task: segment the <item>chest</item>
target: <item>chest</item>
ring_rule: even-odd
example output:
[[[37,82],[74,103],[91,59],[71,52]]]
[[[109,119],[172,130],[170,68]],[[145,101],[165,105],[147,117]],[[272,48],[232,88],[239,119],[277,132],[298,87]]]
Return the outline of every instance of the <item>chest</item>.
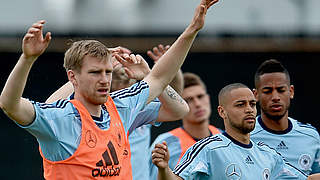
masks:
[[[212,162],[210,165],[211,174],[216,177],[225,177],[221,179],[260,179],[267,180],[271,177],[273,172],[276,165],[276,161],[271,158],[267,156],[257,154],[255,151],[243,151],[245,150],[234,148],[236,149],[226,149],[222,150],[215,156],[211,157],[210,162]]]
[[[275,135],[268,133],[263,133],[256,135],[252,136],[253,141],[258,142],[262,142],[266,144],[270,147],[274,149],[279,153],[288,161],[293,165],[298,168],[302,170],[308,170],[311,168],[312,164],[314,161],[317,150],[317,144],[313,139],[308,136],[299,135],[291,134],[291,133],[283,135]]]

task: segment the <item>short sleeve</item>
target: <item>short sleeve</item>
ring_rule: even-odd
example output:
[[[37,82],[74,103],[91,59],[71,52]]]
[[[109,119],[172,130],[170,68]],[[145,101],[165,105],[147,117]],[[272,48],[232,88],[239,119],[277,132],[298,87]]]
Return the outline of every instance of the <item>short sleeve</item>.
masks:
[[[197,179],[208,179],[209,175],[211,176],[215,176],[211,174],[210,174],[209,163],[206,161],[212,158],[207,157],[208,153],[207,152],[207,148],[204,148],[200,150],[197,147],[196,149],[197,143],[196,144],[190,147],[183,156],[181,160],[178,165],[177,165],[173,171],[173,173],[186,180]]]
[[[26,126],[18,125],[25,129],[37,138],[43,154],[47,159],[54,161],[64,160],[72,155],[76,149],[80,141],[81,135],[81,122],[79,121],[80,117],[77,118],[77,114],[75,109],[69,101],[65,100],[58,100],[57,102],[50,104],[36,102],[32,102],[35,110],[36,116],[34,121],[30,125]]]
[[[146,107],[149,94],[149,87],[147,83],[143,81],[140,81],[127,88],[117,91],[110,93],[110,95],[114,102],[116,106],[124,126],[126,132],[127,132],[134,130],[135,128],[148,123],[144,123],[146,122],[153,118],[152,116],[148,118],[143,117],[143,118],[136,119],[138,115],[141,116],[145,114],[138,114],[146,108],[144,107]],[[142,119],[143,123],[138,121]],[[155,112],[150,112],[151,114]],[[133,128],[130,127],[133,126]]]
[[[137,128],[147,124],[151,124],[157,126],[158,126],[162,123],[155,122],[158,118],[159,111],[161,103],[156,99],[148,104],[147,104],[145,108],[139,112],[131,125],[129,129],[129,134]]]

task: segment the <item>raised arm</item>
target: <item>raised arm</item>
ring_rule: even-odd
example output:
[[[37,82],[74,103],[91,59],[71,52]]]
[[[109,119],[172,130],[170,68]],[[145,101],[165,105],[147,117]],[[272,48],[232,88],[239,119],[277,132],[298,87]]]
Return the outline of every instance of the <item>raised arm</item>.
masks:
[[[182,118],[187,114],[189,110],[189,106],[188,105],[183,99],[180,95],[182,93],[183,89],[184,82],[183,81],[183,77],[181,69],[179,69],[174,78],[159,97],[159,99],[161,103],[161,107],[159,111],[159,115],[157,120],[158,122],[171,121],[177,120]],[[168,45],[164,47],[162,44],[158,45],[158,46],[153,48],[152,51],[147,51],[148,56],[156,63],[161,57],[168,50],[170,46]]]
[[[158,180],[183,180],[180,177],[175,175],[169,167],[168,162],[170,157],[168,149],[166,142],[164,142],[160,144],[156,144],[154,150],[153,148],[151,156],[152,160],[152,163],[157,166],[158,170]]]
[[[169,85],[179,94],[181,95],[183,90],[184,83],[183,74],[181,69],[179,69],[177,74],[175,75],[173,79],[170,83]],[[170,47],[170,45],[162,46],[164,45],[160,44],[158,46],[153,48],[151,52],[151,50],[147,51],[147,55],[156,63],[160,58],[161,56],[165,54],[165,53]]]
[[[46,22],[43,20],[35,23],[29,28],[26,34],[23,39],[22,48],[23,52],[14,68],[10,74],[5,85],[0,97],[0,106],[9,117],[13,120],[22,125],[27,125],[31,123],[35,117],[35,113],[32,104],[27,100],[22,97],[28,75],[33,64],[40,55],[44,52],[48,45],[51,39],[51,34],[49,31],[43,38],[43,26]]]
[[[218,2],[218,0],[201,0],[201,2],[196,9],[194,16],[190,24],[168,50],[159,60],[152,69],[152,71],[143,79],[148,83],[150,90],[149,96],[148,98],[148,102],[152,101],[156,96],[157,98],[172,80],[182,65],[189,50],[199,30],[203,27],[205,18],[207,11],[214,3]]]

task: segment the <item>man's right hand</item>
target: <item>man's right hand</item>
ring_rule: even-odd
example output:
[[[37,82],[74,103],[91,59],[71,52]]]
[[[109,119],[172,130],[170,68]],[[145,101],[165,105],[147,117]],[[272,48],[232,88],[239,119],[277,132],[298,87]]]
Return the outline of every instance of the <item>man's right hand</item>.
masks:
[[[166,142],[162,142],[160,145],[160,143],[155,145],[155,147],[152,151],[152,163],[156,165],[158,168],[159,169],[164,169],[169,167],[168,163],[169,159],[170,158],[168,149],[167,144]]]
[[[142,80],[150,71],[149,65],[148,64],[141,55],[137,55],[131,54],[130,55],[126,54],[121,55],[117,54],[114,54],[114,58],[122,65],[126,73],[130,79]]]
[[[196,30],[194,31],[199,31],[204,25],[206,15],[207,11],[211,6],[219,1],[220,0],[201,0],[200,4],[197,7],[194,16],[190,25],[189,26],[190,28]]]
[[[51,33],[49,32],[46,33],[45,37],[43,37],[43,26],[45,23],[44,19],[33,24],[28,30],[26,34],[23,39],[22,49],[23,51],[23,55],[26,59],[30,59],[33,61],[43,53],[48,46],[50,42],[51,38]]]

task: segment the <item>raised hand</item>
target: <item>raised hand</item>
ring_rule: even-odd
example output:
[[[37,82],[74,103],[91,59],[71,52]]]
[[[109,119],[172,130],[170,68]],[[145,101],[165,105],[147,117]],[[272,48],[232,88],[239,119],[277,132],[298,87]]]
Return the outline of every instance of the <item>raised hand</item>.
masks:
[[[159,60],[162,55],[170,48],[170,45],[166,45],[165,47],[161,44],[159,44],[158,47],[154,47],[151,52],[149,49],[147,52],[147,54],[154,62],[155,63]]]
[[[45,23],[44,19],[33,24],[28,30],[25,36],[24,35],[22,46],[23,54],[27,59],[32,58],[30,59],[34,60],[42,54],[48,46],[50,42],[51,38],[51,33],[49,32],[46,33],[45,37],[43,37],[43,26]]]
[[[219,1],[220,0],[201,0],[201,2],[196,9],[195,12],[194,16],[190,25],[192,27],[197,31],[198,31],[204,26],[205,18],[207,11],[211,6]]]
[[[167,144],[168,143],[164,142],[160,144],[156,144],[154,149],[152,151],[152,163],[156,165],[159,168],[164,169],[168,167],[169,167],[168,162],[170,157],[168,149]]]
[[[120,46],[112,48],[108,48],[112,54],[112,60],[113,68],[114,68],[120,64],[118,60],[115,58],[115,54],[118,54],[120,56],[124,56],[124,54],[130,54],[133,52],[127,48]],[[122,65],[121,66],[122,68]]]
[[[112,48],[108,48],[114,56],[114,54],[117,54],[121,55],[126,54],[130,54],[133,52],[127,48],[120,46],[117,47]]]
[[[115,59],[122,65],[126,73],[130,79],[142,80],[150,71],[149,65],[148,64],[141,55],[137,55],[131,54],[130,55],[126,54],[121,55],[117,54],[114,54]]]

